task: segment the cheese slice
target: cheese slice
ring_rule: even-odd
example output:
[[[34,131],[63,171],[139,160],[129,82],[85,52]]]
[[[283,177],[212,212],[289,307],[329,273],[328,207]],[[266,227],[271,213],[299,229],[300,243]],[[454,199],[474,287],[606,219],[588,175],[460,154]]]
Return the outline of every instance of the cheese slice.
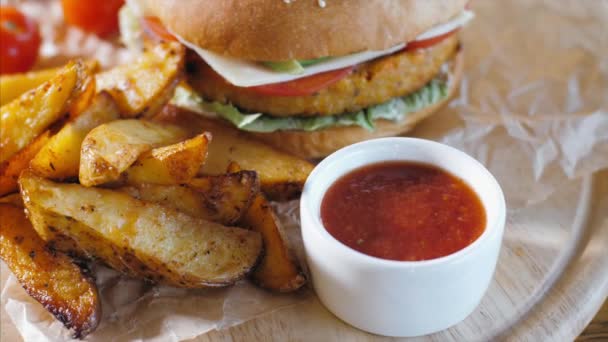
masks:
[[[292,74],[271,70],[258,62],[226,56],[198,47],[172,32],[182,44],[195,51],[206,63],[231,84],[241,87],[248,87],[285,82],[333,70],[344,68],[371,60],[380,57],[391,54],[404,48],[407,44],[400,44],[382,51],[366,51],[345,56],[337,57],[306,67],[302,73]],[[465,24],[475,16],[471,11],[465,10],[458,16],[446,23],[437,26],[419,36],[416,40],[427,39],[450,31]]]
[[[463,26],[475,17],[474,12],[468,10],[464,10],[461,14],[449,21],[443,24],[434,27],[420,35],[415,40],[422,40],[427,39],[447,33],[453,30]]]

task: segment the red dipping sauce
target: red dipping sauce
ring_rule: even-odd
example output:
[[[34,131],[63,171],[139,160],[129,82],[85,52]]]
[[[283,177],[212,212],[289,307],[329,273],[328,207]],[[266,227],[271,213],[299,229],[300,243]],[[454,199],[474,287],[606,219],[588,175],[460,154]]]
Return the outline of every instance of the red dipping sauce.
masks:
[[[479,197],[463,180],[435,166],[411,162],[395,161],[374,164],[357,169],[340,178],[329,188],[322,201],[321,208],[321,219],[327,231],[335,238],[351,248],[368,255],[390,260],[409,261],[427,260],[442,257],[456,252],[470,245],[483,233],[486,223],[486,213]]]

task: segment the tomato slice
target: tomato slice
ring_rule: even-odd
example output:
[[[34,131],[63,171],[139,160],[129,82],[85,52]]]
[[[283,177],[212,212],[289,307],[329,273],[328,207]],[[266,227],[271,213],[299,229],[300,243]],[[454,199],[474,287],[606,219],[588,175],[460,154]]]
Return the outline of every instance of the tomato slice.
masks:
[[[118,11],[124,4],[124,0],[62,0],[62,5],[64,18],[67,23],[78,27],[85,31],[97,34],[102,37],[110,35],[118,32]]]
[[[145,35],[151,39],[157,42],[168,41],[178,41],[163,25],[160,21],[158,17],[145,16],[141,20],[142,27]]]
[[[321,73],[286,82],[250,87],[246,88],[261,95],[284,96],[303,96],[310,95],[335,83],[342,79],[351,73],[355,66],[351,66],[344,68]]]
[[[25,16],[18,10],[14,7],[8,6],[0,6],[0,74],[4,74],[22,72],[28,71],[34,64],[38,56],[39,49],[41,42],[41,37],[39,32],[38,25],[34,20]]]
[[[420,40],[413,41],[407,44],[404,51],[411,51],[424,48],[427,48],[437,44],[454,34],[460,29],[458,28],[453,30],[437,36],[431,38]]]

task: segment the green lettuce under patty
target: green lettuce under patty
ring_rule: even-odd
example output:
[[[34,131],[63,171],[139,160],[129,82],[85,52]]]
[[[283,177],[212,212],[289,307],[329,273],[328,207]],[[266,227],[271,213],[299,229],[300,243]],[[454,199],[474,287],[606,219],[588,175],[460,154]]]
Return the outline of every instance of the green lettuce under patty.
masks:
[[[275,117],[261,113],[247,114],[242,113],[238,108],[232,105],[206,101],[196,94],[186,88],[178,87],[171,103],[200,113],[211,112],[235,125],[241,130],[266,133],[282,130],[291,130],[314,131],[332,127],[347,126],[359,126],[371,131],[374,131],[374,120],[381,119],[397,122],[402,120],[410,113],[417,111],[441,101],[448,96],[448,85],[444,77],[438,77],[417,91],[406,96],[394,98],[384,103],[371,106],[360,111],[330,116],[302,117]]]

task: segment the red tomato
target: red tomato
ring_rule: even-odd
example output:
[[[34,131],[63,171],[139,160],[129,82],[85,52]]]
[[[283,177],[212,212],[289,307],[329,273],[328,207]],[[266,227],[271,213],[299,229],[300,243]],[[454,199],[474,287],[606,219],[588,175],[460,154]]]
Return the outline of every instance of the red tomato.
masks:
[[[6,6],[0,6],[0,74],[23,72],[27,71],[33,66],[36,61],[41,42],[41,38],[37,23],[33,20],[25,16],[14,7]]]
[[[175,41],[177,40],[163,25],[157,17],[145,17],[140,20],[143,28],[144,34],[155,41]]]
[[[351,66],[345,68],[321,73],[298,79],[292,81],[251,87],[246,88],[259,94],[275,96],[304,96],[312,94],[335,83],[350,74],[355,66]]]
[[[88,32],[94,33],[103,37],[118,32],[118,11],[124,4],[124,0],[62,0],[64,18],[67,23],[78,27]]]
[[[404,50],[407,51],[412,51],[417,49],[426,48],[434,45],[439,43],[445,39],[456,33],[459,29],[458,28],[453,30],[437,36],[431,38],[420,40],[413,41],[407,44]]]

